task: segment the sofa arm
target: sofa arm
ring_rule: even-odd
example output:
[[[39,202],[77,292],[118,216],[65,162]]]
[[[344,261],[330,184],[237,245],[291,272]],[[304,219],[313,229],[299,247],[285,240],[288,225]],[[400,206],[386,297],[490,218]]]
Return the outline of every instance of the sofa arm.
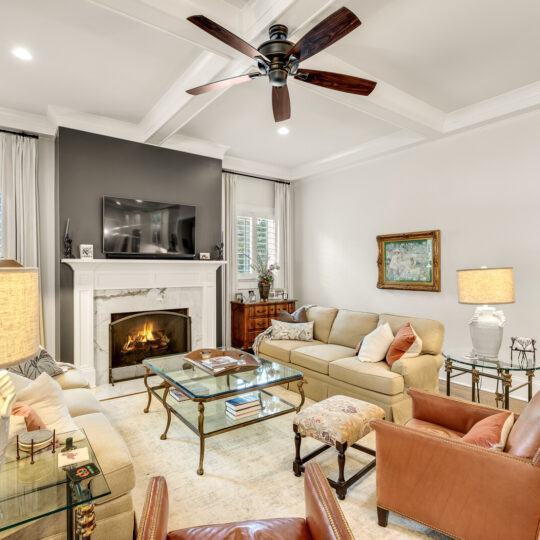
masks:
[[[329,485],[320,465],[317,463],[309,463],[306,465],[304,485],[305,487],[306,521],[312,540],[354,540],[354,537]]]
[[[137,536],[137,540],[167,540],[168,516],[169,510],[167,485],[164,477],[158,476],[150,479],[144,507],[140,522]]]
[[[532,461],[412,429],[380,420],[371,420],[371,426],[376,430],[377,476],[377,505],[423,523],[450,536],[469,540],[517,538],[535,540],[540,522],[540,469],[532,466]]]
[[[428,391],[437,392],[439,381],[439,372],[443,362],[442,355],[436,355],[424,354],[419,356],[411,358],[403,358],[394,362],[391,368],[392,371],[399,374],[404,378],[405,388],[416,388]]]
[[[495,408],[460,400],[456,398],[430,393],[415,389],[410,389],[406,392],[411,396],[412,400],[413,418],[436,424],[453,430],[462,433],[467,433],[473,425],[487,417],[497,413],[506,412]]]

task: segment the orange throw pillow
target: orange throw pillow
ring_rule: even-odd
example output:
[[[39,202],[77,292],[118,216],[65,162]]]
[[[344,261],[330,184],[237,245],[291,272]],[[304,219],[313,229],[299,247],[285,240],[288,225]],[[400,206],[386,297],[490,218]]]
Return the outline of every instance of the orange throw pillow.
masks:
[[[14,403],[11,414],[17,416],[23,416],[25,420],[27,431],[32,431],[46,428],[45,423],[41,419],[35,410],[31,407],[27,405],[20,403]]]
[[[406,323],[397,333],[386,355],[386,361],[391,367],[393,363],[402,358],[408,358],[418,356],[422,349],[422,342],[414,330],[410,323]]]
[[[498,413],[490,416],[478,422],[463,436],[462,441],[470,443],[482,447],[502,451],[506,444],[507,439],[514,422],[514,417],[513,413]]]

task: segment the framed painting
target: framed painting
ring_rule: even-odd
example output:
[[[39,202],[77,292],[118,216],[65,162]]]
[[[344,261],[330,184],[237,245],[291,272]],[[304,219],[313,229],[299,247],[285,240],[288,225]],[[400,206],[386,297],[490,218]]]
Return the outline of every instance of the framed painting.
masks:
[[[440,230],[377,236],[378,248],[378,280],[377,287],[383,289],[395,289],[440,292]]]

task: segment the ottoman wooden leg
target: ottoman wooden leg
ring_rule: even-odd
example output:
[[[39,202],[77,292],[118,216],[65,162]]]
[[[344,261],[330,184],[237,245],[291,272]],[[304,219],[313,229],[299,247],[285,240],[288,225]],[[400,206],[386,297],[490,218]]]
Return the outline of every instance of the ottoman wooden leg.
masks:
[[[347,448],[347,443],[341,444],[343,443],[336,442],[336,448],[338,451],[338,463],[339,473],[336,491],[337,495],[340,500],[344,500],[347,492],[347,483],[345,480],[344,472],[345,462],[345,452]]]
[[[383,508],[379,507],[377,507],[378,522],[379,526],[384,527],[386,527],[388,523],[389,511]]]
[[[302,460],[300,454],[301,440],[301,436],[296,425],[297,424],[293,424],[293,429],[295,433],[295,459],[293,463],[293,469],[295,476],[300,477],[302,473]]]

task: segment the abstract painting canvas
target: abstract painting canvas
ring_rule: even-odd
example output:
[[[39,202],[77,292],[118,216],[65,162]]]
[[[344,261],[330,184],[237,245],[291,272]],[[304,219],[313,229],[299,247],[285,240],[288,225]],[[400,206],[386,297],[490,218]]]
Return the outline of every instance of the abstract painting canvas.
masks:
[[[409,233],[377,236],[379,252],[378,259],[378,280],[377,287],[387,289],[418,290],[440,292],[440,230]]]

